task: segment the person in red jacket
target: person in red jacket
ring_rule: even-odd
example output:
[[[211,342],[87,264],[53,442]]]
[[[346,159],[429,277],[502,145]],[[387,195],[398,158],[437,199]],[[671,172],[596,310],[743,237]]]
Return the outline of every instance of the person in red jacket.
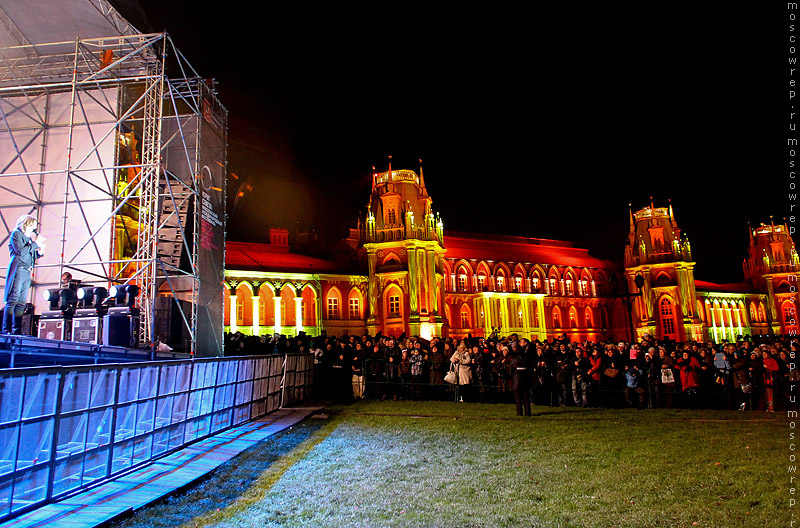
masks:
[[[588,372],[590,380],[590,395],[593,405],[597,405],[597,401],[599,396],[599,387],[601,376],[603,356],[599,347],[595,346],[592,351],[592,354],[589,358],[591,366]]]
[[[764,349],[762,353],[762,357],[764,382],[764,389],[766,404],[766,408],[767,412],[774,412],[773,390],[780,366],[778,362],[771,354],[768,350]]]
[[[696,405],[696,396],[700,383],[699,374],[701,367],[695,356],[690,356],[690,350],[683,349],[682,356],[677,362],[676,365],[680,373],[681,385],[683,391],[685,403],[687,407],[692,408]]]

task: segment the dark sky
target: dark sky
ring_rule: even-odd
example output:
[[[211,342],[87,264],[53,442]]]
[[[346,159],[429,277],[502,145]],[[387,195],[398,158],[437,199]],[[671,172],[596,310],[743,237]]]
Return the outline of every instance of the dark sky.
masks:
[[[417,170],[422,157],[427,187],[447,229],[571,240],[599,257],[622,261],[630,202],[636,210],[654,201],[663,207],[671,197],[677,220],[692,242],[699,280],[739,282],[748,242],[747,221],[756,224],[788,216],[786,156],[788,21],[785,5],[731,7],[661,4],[632,8],[567,6],[562,10],[482,8],[469,11],[455,4],[447,13],[429,9],[349,10],[338,3],[332,8],[248,7],[243,2],[224,2],[212,10],[188,0],[140,1],[154,30],[166,30],[201,75],[217,78],[221,101],[229,109],[229,170],[240,177],[227,183],[231,198],[244,180],[253,186],[229,213],[228,239],[266,241],[268,227],[315,228],[337,239],[364,211],[370,191],[371,166],[387,170],[387,155],[393,155],[393,167]]]

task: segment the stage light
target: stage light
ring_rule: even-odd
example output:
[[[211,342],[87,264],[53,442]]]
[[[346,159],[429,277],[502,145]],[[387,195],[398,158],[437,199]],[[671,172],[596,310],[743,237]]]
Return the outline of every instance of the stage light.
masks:
[[[76,293],[73,289],[69,288],[63,288],[59,290],[59,303],[58,308],[63,311],[68,309],[76,304]]]
[[[70,288],[62,288],[60,289],[46,289],[43,293],[43,297],[45,301],[48,301],[50,310],[58,310],[65,311],[72,307],[76,302],[75,291]]]
[[[77,290],[77,295],[78,299],[83,301],[84,308],[93,306],[98,309],[102,306],[103,301],[108,297],[108,291],[103,287],[82,287]]]
[[[126,305],[130,308],[134,307],[136,301],[136,297],[139,292],[139,287],[135,284],[128,284],[124,285],[115,285],[110,288],[109,292],[109,296],[115,300],[115,305],[120,306]]]
[[[58,310],[59,300],[60,302],[60,289],[46,289],[43,293],[44,300],[49,302],[49,306],[50,310]]]

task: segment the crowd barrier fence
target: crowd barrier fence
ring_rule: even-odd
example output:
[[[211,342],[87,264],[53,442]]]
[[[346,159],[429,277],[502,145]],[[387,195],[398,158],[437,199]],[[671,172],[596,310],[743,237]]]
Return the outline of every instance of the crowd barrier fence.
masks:
[[[39,367],[0,370],[0,522],[108,480],[211,435],[265,415],[279,408],[302,400],[310,394],[313,358],[309,355],[230,357],[77,366]]]

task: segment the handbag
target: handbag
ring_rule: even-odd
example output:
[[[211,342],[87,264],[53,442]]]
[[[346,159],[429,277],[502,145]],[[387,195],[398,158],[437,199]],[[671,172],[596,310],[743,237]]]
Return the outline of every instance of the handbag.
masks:
[[[605,376],[612,378],[616,378],[619,374],[619,369],[611,368],[606,368],[603,372]]]
[[[452,384],[456,384],[458,380],[458,376],[452,363],[450,369],[446,375],[445,374],[444,380],[448,383]]]
[[[662,384],[675,384],[674,373],[671,368],[662,368],[661,371],[661,380]]]

